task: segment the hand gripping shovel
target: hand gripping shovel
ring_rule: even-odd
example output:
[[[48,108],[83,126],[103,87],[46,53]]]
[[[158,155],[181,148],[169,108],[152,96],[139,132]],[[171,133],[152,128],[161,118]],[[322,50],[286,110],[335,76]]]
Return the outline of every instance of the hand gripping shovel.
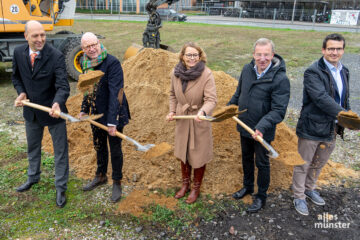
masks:
[[[28,100],[22,100],[21,103],[26,106],[30,107],[43,111],[50,113],[51,109],[50,107],[43,106],[38,104],[32,103]],[[68,121],[73,123],[74,122],[80,122],[80,119],[75,118],[72,116],[68,114],[64,113],[60,111],[56,111],[55,113],[61,118]]]
[[[258,136],[257,136],[256,140],[262,144],[269,152],[268,156],[272,158],[277,158],[279,155],[271,145],[265,141],[262,137]],[[256,134],[255,133],[254,131],[239,119],[235,116],[231,117],[242,127],[252,135]]]
[[[146,152],[150,149],[156,145],[152,144],[142,145],[133,139],[117,131],[115,132],[116,136],[133,144],[136,148],[136,150],[144,152]],[[86,118],[80,118],[89,122],[95,126],[96,126],[106,131],[108,131],[108,127],[104,126],[104,125],[97,122],[91,119],[92,118],[88,118],[84,117]]]

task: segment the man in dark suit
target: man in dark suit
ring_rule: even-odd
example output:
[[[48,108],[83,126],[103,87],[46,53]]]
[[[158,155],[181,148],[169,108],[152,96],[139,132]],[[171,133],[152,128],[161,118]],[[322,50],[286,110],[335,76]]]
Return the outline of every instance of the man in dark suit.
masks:
[[[66,199],[65,192],[67,187],[69,167],[68,158],[68,148],[66,128],[66,123],[55,114],[59,111],[67,112],[65,103],[69,95],[70,88],[68,84],[64,58],[61,52],[46,43],[46,35],[44,29],[40,23],[36,21],[28,21],[25,27],[25,38],[29,43],[18,47],[14,49],[12,81],[18,95],[15,101],[15,106],[22,107],[21,101],[27,99],[31,102],[51,107],[51,111],[49,114],[45,112],[24,106],[23,115],[25,119],[25,123],[28,149],[28,159],[29,163],[28,172],[28,178],[26,182],[15,190],[21,192],[29,190],[33,184],[38,183],[40,179],[41,149],[41,145],[44,127],[47,126],[52,137],[54,150],[55,170],[56,204],[60,207],[64,207],[66,203]]]
[[[113,183],[111,201],[116,202],[121,199],[121,184],[122,176],[123,156],[121,146],[121,139],[115,136],[116,130],[122,133],[124,125],[128,124],[130,117],[130,113],[126,97],[123,89],[124,85],[122,68],[118,59],[108,53],[104,46],[100,43],[97,37],[91,32],[83,34],[81,41],[82,48],[84,52],[84,60],[82,63],[82,68],[84,73],[95,70],[100,70],[105,73],[94,88],[94,92],[85,95],[81,109],[80,117],[86,114],[103,114],[103,117],[98,120],[101,124],[109,126],[107,132],[99,128],[92,125],[94,147],[97,153],[97,168],[95,177],[90,183],[83,187],[84,192],[92,190],[98,186],[107,182],[108,152],[108,147],[107,143],[109,140],[112,168],[112,177]]]

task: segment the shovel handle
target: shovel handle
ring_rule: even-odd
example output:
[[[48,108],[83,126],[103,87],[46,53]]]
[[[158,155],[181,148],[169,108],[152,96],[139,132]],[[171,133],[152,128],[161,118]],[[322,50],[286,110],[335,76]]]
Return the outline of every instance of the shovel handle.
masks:
[[[106,131],[108,131],[108,127],[91,119],[87,119],[87,121],[91,123],[91,124],[100,128]],[[124,140],[127,140],[125,135],[117,131],[115,132],[116,136]]]
[[[173,119],[195,119],[197,115],[182,115],[180,116],[173,116]],[[202,120],[208,120],[209,122],[209,119],[204,116],[199,116],[199,119]]]
[[[232,117],[237,123],[252,135],[256,134],[255,133],[255,131],[254,131],[244,123],[238,118],[235,116],[233,117]],[[256,138],[256,140],[262,144],[269,152],[270,150],[267,145],[263,144],[264,140],[265,141],[262,137],[258,135]]]
[[[29,100],[22,100],[21,103],[26,106],[40,110],[46,112],[50,113],[50,111],[53,110],[49,107],[48,107],[41,105],[29,102]],[[65,120],[67,120],[67,118],[63,116],[62,116],[60,111],[55,111],[55,114],[64,119]]]

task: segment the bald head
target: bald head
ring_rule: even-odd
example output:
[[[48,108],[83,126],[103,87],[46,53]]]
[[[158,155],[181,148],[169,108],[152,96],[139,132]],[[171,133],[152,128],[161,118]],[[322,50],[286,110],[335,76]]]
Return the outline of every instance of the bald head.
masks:
[[[45,30],[40,22],[33,20],[29,21],[25,24],[25,32],[24,34],[25,38],[28,42],[30,49],[35,52],[40,51],[41,51],[45,44],[46,38]]]
[[[30,30],[35,28],[39,28],[44,30],[44,29],[41,23],[35,20],[29,20],[31,21],[27,21],[25,25],[25,34]]]
[[[86,43],[90,41],[98,41],[98,39],[96,35],[93,33],[91,32],[87,32],[83,34],[81,40],[81,45],[84,46],[85,46],[84,43]]]

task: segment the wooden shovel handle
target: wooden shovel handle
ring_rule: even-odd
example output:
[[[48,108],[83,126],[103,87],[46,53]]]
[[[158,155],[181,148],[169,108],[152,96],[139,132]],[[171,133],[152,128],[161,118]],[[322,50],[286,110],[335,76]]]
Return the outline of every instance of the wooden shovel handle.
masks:
[[[108,131],[108,127],[91,119],[87,119],[87,121],[94,125],[95,126],[96,126],[106,131]],[[125,135],[117,131],[115,132],[116,136],[124,140],[127,140]]]
[[[232,117],[237,123],[252,135],[256,134],[255,133],[255,131],[254,131],[239,119],[235,116],[233,117]],[[263,143],[264,139],[260,136],[258,135],[256,138],[256,140],[260,142],[261,143]]]
[[[195,119],[197,115],[181,115],[179,116],[173,116],[173,119]],[[204,116],[199,116],[199,119],[204,120],[209,120]]]
[[[29,100],[22,100],[21,103],[26,106],[40,110],[46,112],[50,113],[51,109],[52,108],[41,105],[29,102]],[[64,119],[67,120],[67,118],[62,116],[61,117],[61,112],[59,111],[55,111],[55,114]]]

